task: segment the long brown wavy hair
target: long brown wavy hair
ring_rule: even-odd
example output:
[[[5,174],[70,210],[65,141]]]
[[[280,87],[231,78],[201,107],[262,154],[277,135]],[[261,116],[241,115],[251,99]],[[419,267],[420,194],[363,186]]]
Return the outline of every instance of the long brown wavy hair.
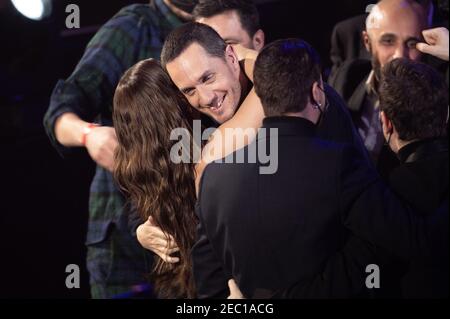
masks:
[[[193,283],[190,250],[194,242],[197,220],[194,210],[195,201],[194,164],[182,163],[176,164],[171,161],[170,150],[177,141],[170,141],[172,129],[179,128],[187,129],[192,137],[192,129],[190,125],[192,117],[188,103],[156,60],[150,59],[139,62],[129,69],[122,77],[115,92],[113,119],[119,145],[115,154],[114,176],[120,187],[138,211],[144,222],[151,216],[164,233],[172,235],[179,248],[180,263],[170,264],[157,257],[152,274],[156,292],[160,298],[191,298],[195,296]],[[191,154],[189,163],[193,163]]]

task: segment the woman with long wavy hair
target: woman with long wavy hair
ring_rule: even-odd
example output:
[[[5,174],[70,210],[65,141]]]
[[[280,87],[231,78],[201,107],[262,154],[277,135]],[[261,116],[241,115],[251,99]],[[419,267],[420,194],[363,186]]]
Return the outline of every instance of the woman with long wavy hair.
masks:
[[[114,176],[120,187],[129,198],[131,204],[135,206],[143,221],[149,218],[169,237],[173,238],[179,249],[179,263],[167,263],[158,257],[153,270],[153,275],[156,294],[161,298],[195,298],[195,290],[193,286],[190,250],[194,242],[197,220],[194,212],[195,198],[195,164],[184,163],[176,164],[170,159],[170,150],[177,141],[170,140],[172,130],[176,128],[186,129],[192,134],[191,125],[192,119],[187,102],[157,61],[149,59],[137,63],[124,74],[119,83],[115,93],[113,118],[119,145],[115,154]]]
[[[211,162],[227,155],[251,142],[265,115],[260,101],[253,89],[249,94],[233,118],[219,127],[211,136],[202,153],[201,161],[195,165],[191,154],[189,163],[184,162],[177,164],[170,159],[170,151],[177,141],[170,140],[171,132],[178,128],[187,129],[192,138],[192,130],[193,110],[157,60],[148,59],[140,62],[126,72],[119,83],[115,93],[113,119],[119,145],[115,155],[114,177],[131,202],[137,209],[143,221],[150,219],[159,233],[162,229],[164,239],[158,242],[159,250],[163,245],[163,253],[159,253],[153,274],[157,295],[162,298],[195,298],[192,274],[192,264],[190,251],[195,241],[197,221],[194,209],[196,198],[196,190],[204,168]],[[244,64],[245,71],[249,78],[253,79],[253,68],[257,53],[239,46],[234,48]],[[247,135],[229,140],[225,138],[225,130],[232,128],[255,128],[255,134],[250,140]],[[234,282],[230,282],[231,293],[235,293]],[[179,251],[179,258],[170,257],[175,251]],[[154,240],[152,242],[152,251],[157,251]]]

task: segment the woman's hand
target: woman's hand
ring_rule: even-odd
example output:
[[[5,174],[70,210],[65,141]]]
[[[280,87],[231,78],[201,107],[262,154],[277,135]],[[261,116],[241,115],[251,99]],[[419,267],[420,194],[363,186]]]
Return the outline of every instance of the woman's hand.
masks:
[[[256,60],[258,53],[257,51],[250,49],[247,48],[239,44],[234,44],[236,45],[232,45],[234,51],[237,56],[239,61],[241,61],[247,59],[251,59]]]
[[[179,249],[176,244],[172,236],[164,234],[162,230],[153,223],[153,220],[151,216],[145,223],[140,225],[136,230],[137,238],[140,244],[145,248],[152,251],[160,257],[166,262],[171,263],[179,263],[179,257],[171,257],[170,255],[180,250]]]
[[[254,65],[258,55],[258,52],[254,50],[246,48],[239,44],[235,44],[237,45],[232,45],[234,51],[239,61],[244,61],[244,69],[245,73],[249,79],[253,82],[253,77]]]

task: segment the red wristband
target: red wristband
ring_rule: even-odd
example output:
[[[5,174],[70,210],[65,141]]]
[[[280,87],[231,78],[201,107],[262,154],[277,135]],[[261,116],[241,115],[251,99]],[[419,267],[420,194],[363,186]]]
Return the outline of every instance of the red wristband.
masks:
[[[94,123],[90,123],[85,127],[83,128],[82,139],[83,140],[81,142],[83,146],[86,146],[87,138],[87,136],[91,133],[94,128],[99,127],[99,125]]]

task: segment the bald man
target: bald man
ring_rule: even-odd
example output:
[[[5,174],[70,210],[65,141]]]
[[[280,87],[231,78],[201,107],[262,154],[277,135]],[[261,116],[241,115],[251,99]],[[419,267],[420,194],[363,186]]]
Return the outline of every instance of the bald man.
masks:
[[[365,29],[365,24],[368,14],[368,12],[342,21],[336,24],[332,32],[330,57],[333,64],[329,79],[329,83],[333,83],[336,76],[336,73],[344,62],[356,59],[363,59],[370,60],[370,55],[364,46],[362,39],[362,33]],[[448,22],[443,15],[441,10],[435,5],[434,5],[432,0],[414,0],[424,6],[424,7],[427,12],[428,22],[428,27],[441,27],[448,26]]]
[[[377,166],[381,174],[386,177],[391,169],[397,165],[396,157],[387,148],[383,150],[384,142],[379,118],[378,97],[378,84],[382,67],[393,59],[401,57],[416,61],[421,59],[422,53],[416,49],[416,44],[423,41],[422,31],[428,27],[428,11],[426,7],[416,1],[410,0],[381,0],[372,10],[366,21],[366,29],[362,35],[365,47],[370,54],[371,61],[363,60],[356,60],[345,63],[339,70],[333,85],[338,92],[344,97],[350,109],[355,124],[373,161]]]
[[[422,31],[426,29],[428,25],[427,18],[427,13],[422,6],[415,1],[405,0],[383,0],[377,5],[372,10],[366,21],[366,29],[363,33],[363,39],[366,49],[370,52],[372,59],[372,66],[375,77],[372,80],[372,84],[376,90],[377,81],[380,77],[382,67],[393,59],[400,58],[406,58],[416,61],[421,57],[421,53],[415,46],[423,39]]]

